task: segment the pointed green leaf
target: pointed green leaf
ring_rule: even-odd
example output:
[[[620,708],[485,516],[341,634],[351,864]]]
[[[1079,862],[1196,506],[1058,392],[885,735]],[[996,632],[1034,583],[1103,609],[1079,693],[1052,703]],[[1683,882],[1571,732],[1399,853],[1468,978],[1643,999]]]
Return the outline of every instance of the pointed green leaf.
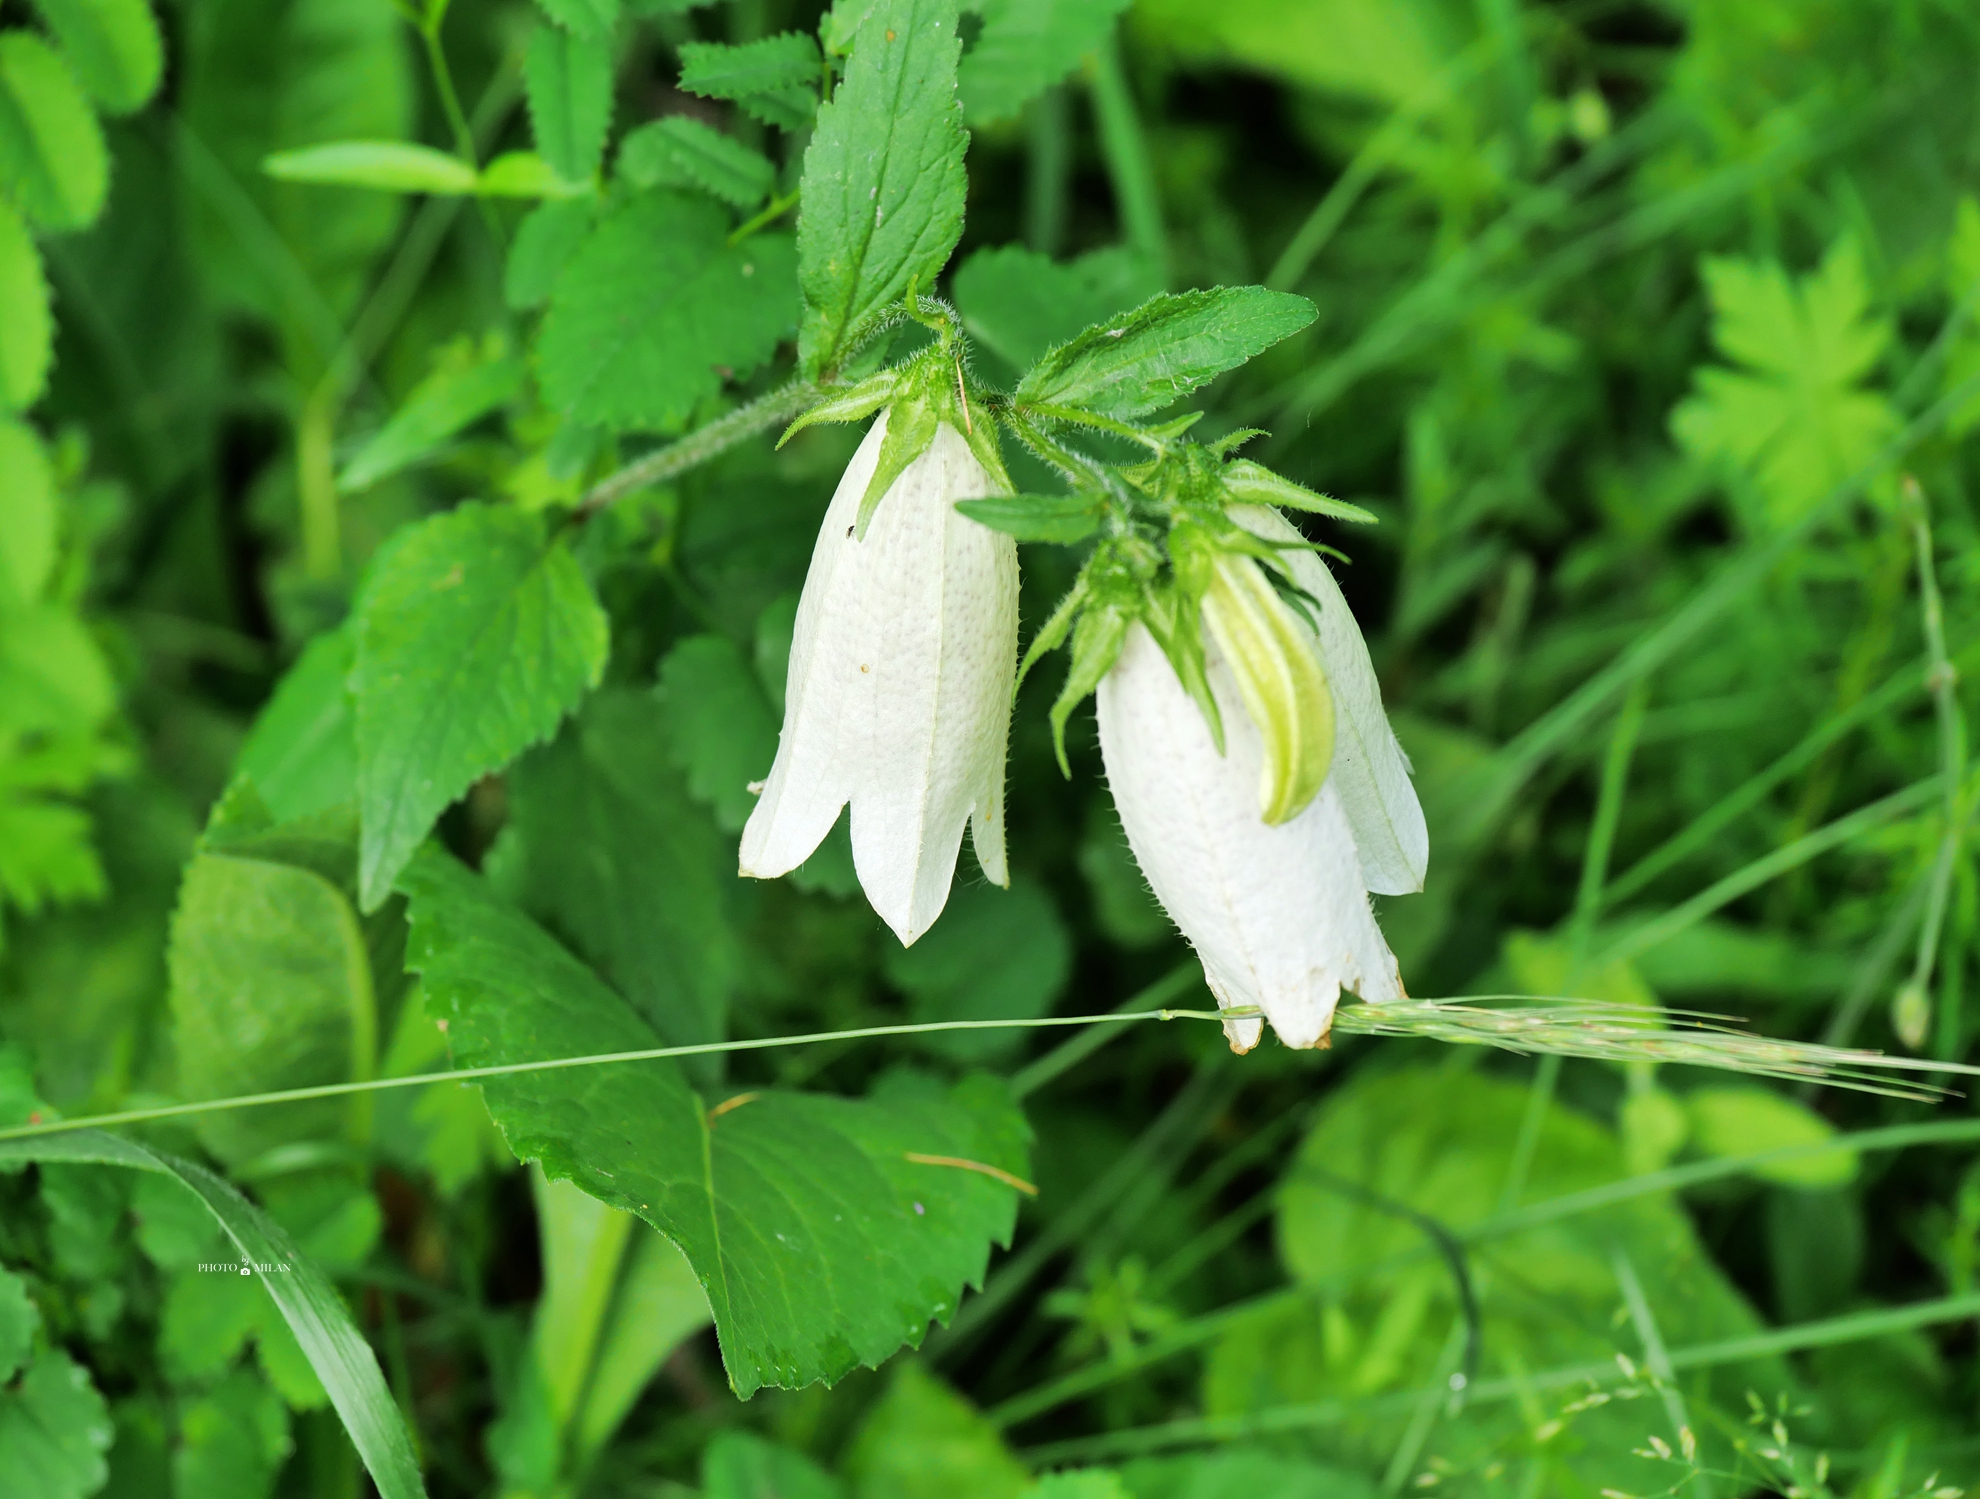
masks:
[[[1317,311],[1305,298],[1249,285],[1160,295],[1120,318],[1094,326],[1044,356],[1019,383],[1013,399],[1022,404],[1082,408],[1122,419],[1140,416],[1165,407],[1311,323]]]
[[[966,185],[963,161],[967,140],[954,94],[959,39],[955,0],[878,0],[860,26],[842,85],[822,110],[805,161],[798,243],[805,312],[799,340],[800,367],[811,375],[834,368],[874,317],[903,296],[912,284],[931,288],[960,236]]]
[[[521,198],[562,199],[587,196],[590,191],[589,185],[573,183],[564,179],[536,152],[511,151],[494,158],[478,174],[475,191],[485,196]]]
[[[702,189],[739,208],[747,209],[763,202],[774,184],[775,169],[767,158],[736,140],[689,116],[675,114],[646,124],[627,134],[620,146],[617,170],[629,181],[640,187],[686,187]]]
[[[590,37],[609,33],[617,22],[620,9],[619,0],[537,0],[541,8],[558,26],[579,36]]]
[[[763,233],[729,246],[727,214],[709,199],[661,190],[642,194],[600,224],[565,268],[543,326],[538,355],[543,392],[551,406],[587,424],[623,429],[676,429],[729,378],[742,378],[769,359],[793,327],[796,311],[794,254],[790,236]]]
[[[782,33],[740,45],[704,42],[685,43],[680,49],[682,63],[681,90],[705,97],[731,99],[754,118],[782,129],[796,129],[810,123],[817,110],[823,62],[816,41],[806,33]]]
[[[123,115],[141,108],[156,90],[162,70],[163,50],[158,25],[147,0],[34,0],[83,87],[107,114]]]
[[[444,364],[414,388],[403,405],[337,476],[338,489],[348,492],[358,491],[430,456],[458,432],[517,398],[527,374],[521,361],[509,355],[483,361]]]
[[[50,231],[77,230],[93,222],[102,208],[108,185],[108,158],[99,124],[66,62],[36,34],[15,29],[0,34],[0,198],[9,198],[31,221]]]
[[[459,158],[420,144],[396,141],[341,141],[277,153],[266,158],[263,169],[277,180],[366,188],[389,192],[458,195],[473,193],[478,185],[475,170]]]
[[[356,759],[353,713],[347,682],[354,659],[354,632],[348,625],[314,638],[280,681],[255,721],[236,761],[236,773],[249,779],[277,823],[292,821],[354,801],[356,793]]]
[[[357,610],[358,641],[351,686],[355,698],[359,796],[362,819],[361,904],[374,910],[440,813],[483,775],[500,769],[528,746],[548,738],[602,673],[607,649],[607,620],[566,544],[550,538],[539,517],[471,504],[421,523],[389,555],[365,588]]]
[[[25,222],[5,199],[0,197],[0,411],[25,409],[38,399],[45,386],[53,349],[53,328],[49,289],[37,247]]]
[[[958,501],[957,510],[975,521],[1015,537],[1019,541],[1073,544],[1094,534],[1104,516],[1103,508],[1092,495],[1015,495]]]
[[[117,1136],[94,1130],[42,1138],[0,1142],[0,1161],[96,1162],[174,1177],[205,1204],[248,1266],[284,1267],[254,1274],[274,1300],[321,1381],[383,1499],[423,1499],[425,1491],[404,1422],[380,1372],[376,1357],[358,1330],[342,1297],[314,1264],[299,1253],[282,1229],[226,1182],[200,1166]]]
[[[571,182],[588,182],[598,172],[612,111],[612,57],[608,37],[583,37],[552,26],[538,26],[529,41],[524,67],[526,101],[539,154],[558,175]]]
[[[864,1101],[764,1089],[706,1101],[691,1090],[676,1063],[663,1060],[514,1075],[483,1084],[488,1106],[516,1153],[616,1208],[643,1216],[682,1248],[708,1296],[732,1387],[744,1398],[766,1384],[793,1388],[876,1364],[954,1313],[964,1285],[979,1283],[992,1242],[1007,1242],[1015,1214],[1013,1190],[996,1174],[1025,1171],[1025,1127],[1002,1083],[977,1076],[948,1089],[906,1081]],[[654,1047],[658,1036],[583,965],[445,854],[427,849],[402,876],[413,924],[407,959],[447,1017],[456,1064],[466,1067]]]

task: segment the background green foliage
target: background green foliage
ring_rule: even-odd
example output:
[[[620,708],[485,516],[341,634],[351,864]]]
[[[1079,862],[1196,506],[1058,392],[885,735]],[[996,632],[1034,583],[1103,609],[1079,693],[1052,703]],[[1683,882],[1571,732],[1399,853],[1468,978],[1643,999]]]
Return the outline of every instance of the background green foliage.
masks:
[[[1412,994],[1559,995],[1741,1015],[1766,1034],[1972,1060],[1979,896],[1965,727],[1980,615],[1980,11],[1949,0],[839,0],[429,0],[0,0],[0,1124],[581,1053],[917,1022],[1206,1003],[1197,968],[1144,888],[1111,814],[1085,709],[1055,765],[1048,682],[1027,682],[1012,729],[1008,893],[964,865],[944,919],[903,951],[859,897],[843,827],[788,881],[736,880],[735,840],[774,752],[796,604],[819,517],[858,432],[819,425],[774,448],[812,380],[862,377],[921,338],[886,317],[910,286],[954,300],[983,381],[1126,414],[1203,409],[1202,436],[1262,426],[1253,457],[1382,521],[1305,516],[1365,628],[1432,830],[1428,889],[1379,907]],[[0,1142],[0,1488],[32,1498],[643,1494],[714,1499],[1219,1499],[1387,1494],[1903,1493],[1980,1481],[1980,1127],[1969,1106],[1815,1091],[1668,1065],[1529,1059],[1396,1038],[1231,1058],[1208,1026],[962,1032],[363,1092],[105,1134]],[[1027,636],[1074,576],[1074,551],[1024,547]],[[1021,493],[1057,485],[1013,448]]]

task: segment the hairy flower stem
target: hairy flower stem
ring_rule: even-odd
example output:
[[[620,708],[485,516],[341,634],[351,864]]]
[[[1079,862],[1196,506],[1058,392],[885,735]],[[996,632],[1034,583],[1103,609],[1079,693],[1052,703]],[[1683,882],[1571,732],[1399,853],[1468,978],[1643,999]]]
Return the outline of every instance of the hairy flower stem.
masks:
[[[632,461],[590,488],[578,506],[579,515],[587,517],[639,489],[668,481],[716,457],[745,440],[787,423],[818,398],[818,387],[804,379],[794,379],[695,430],[679,440]]]

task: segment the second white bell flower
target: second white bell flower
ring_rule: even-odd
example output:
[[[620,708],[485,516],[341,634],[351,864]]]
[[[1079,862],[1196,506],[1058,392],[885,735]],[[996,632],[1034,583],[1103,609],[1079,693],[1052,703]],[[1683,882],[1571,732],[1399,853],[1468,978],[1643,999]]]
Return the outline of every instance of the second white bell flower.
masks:
[[[879,500],[862,535],[858,525],[862,500],[877,469],[891,412],[882,411],[858,449],[834,494],[816,544],[799,605],[787,677],[786,708],[776,760],[741,838],[741,873],[766,878],[785,874],[811,856],[849,802],[854,865],[869,902],[905,945],[927,932],[946,904],[966,823],[982,870],[995,883],[1008,883],[1004,845],[1004,773],[1016,657],[1019,578],[1015,541],[956,512],[953,502],[1003,492],[963,437],[946,419]]]

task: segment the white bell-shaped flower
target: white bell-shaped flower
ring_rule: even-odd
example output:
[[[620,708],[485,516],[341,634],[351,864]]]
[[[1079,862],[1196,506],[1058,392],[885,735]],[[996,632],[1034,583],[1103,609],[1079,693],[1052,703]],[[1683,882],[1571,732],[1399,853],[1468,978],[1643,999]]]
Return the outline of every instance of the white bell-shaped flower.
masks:
[[[1212,630],[1204,641],[1208,681],[1223,723],[1225,753],[1219,754],[1200,710],[1145,627],[1136,624],[1096,695],[1101,745],[1110,786],[1132,850],[1159,900],[1195,948],[1221,1009],[1257,1007],[1287,1045],[1310,1048],[1325,1039],[1343,987],[1374,1003],[1403,997],[1401,974],[1370,909],[1369,891],[1420,890],[1427,864],[1427,834],[1403,754],[1389,729],[1364,643],[1325,566],[1309,552],[1287,553],[1297,583],[1320,604],[1319,635],[1301,625],[1305,640],[1322,656],[1335,709],[1336,737],[1328,778],[1303,810],[1274,826],[1261,817],[1259,794],[1265,743]],[[1247,508],[1231,512],[1249,530],[1275,541],[1298,536],[1277,513]],[[1226,1019],[1225,1032],[1235,1050],[1248,1051],[1262,1035],[1260,1018]]]
[[[944,421],[882,497],[863,536],[856,533],[859,508],[879,461],[890,413],[883,411],[857,450],[828,508],[802,592],[788,669],[785,716],[776,760],[741,838],[740,872],[763,879],[785,874],[811,856],[849,802],[854,865],[869,901],[905,945],[927,932],[946,904],[965,824],[971,824],[977,860],[991,881],[1008,883],[1004,847],[1004,772],[1015,668],[1019,578],[1014,540],[957,513],[953,502],[1002,492],[960,433]]]

